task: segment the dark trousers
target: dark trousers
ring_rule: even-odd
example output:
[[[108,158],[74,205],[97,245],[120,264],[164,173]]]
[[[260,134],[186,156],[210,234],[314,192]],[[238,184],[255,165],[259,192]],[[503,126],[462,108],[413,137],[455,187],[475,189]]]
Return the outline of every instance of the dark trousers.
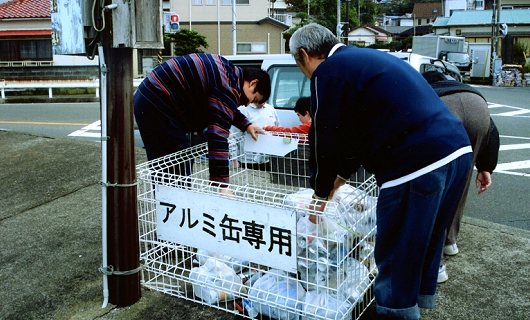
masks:
[[[471,167],[472,153],[466,153],[446,165],[401,185],[381,189],[377,206],[377,231],[375,251],[375,260],[378,267],[378,274],[375,280],[374,290],[378,313],[408,319],[419,319],[420,315],[418,307],[427,308],[434,308],[438,272],[445,236],[445,232],[460,198]]]
[[[148,160],[152,160],[163,157],[190,147],[190,139],[188,133],[182,127],[169,117],[161,112],[147,99],[139,92],[137,91],[134,97],[134,110],[135,118],[146,152]],[[166,173],[180,175],[190,175],[193,164],[193,159],[185,162],[177,164],[167,163],[167,167],[161,168],[153,168],[156,170],[161,170]]]

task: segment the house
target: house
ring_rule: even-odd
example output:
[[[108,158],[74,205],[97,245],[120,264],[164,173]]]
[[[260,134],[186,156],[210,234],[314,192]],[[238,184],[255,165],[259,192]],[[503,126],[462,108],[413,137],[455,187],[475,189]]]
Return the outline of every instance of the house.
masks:
[[[0,63],[15,62],[23,65],[27,61],[31,61],[31,64],[50,64],[53,60],[52,54],[51,31],[51,23],[50,0],[27,0],[23,1],[17,0],[10,1],[0,0]]]
[[[205,36],[210,47],[205,52],[218,53],[225,55],[235,53],[239,54],[272,53],[285,53],[285,41],[282,33],[289,29],[292,22],[292,16],[285,13],[287,6],[284,1],[236,0],[236,9],[233,15],[232,0],[193,0],[189,1],[179,0],[162,0],[162,10],[166,12],[177,12],[180,17],[180,27],[194,30]],[[83,56],[53,55],[52,37],[51,4],[49,0],[0,0],[0,65],[2,78],[34,79],[40,77],[62,77],[68,79],[73,77],[98,78],[98,57],[91,59]],[[133,77],[144,77],[156,64],[157,50],[135,50],[133,52]],[[67,73],[68,65],[86,69]],[[63,71],[58,71],[60,66],[64,66]],[[237,39],[234,47],[232,39]],[[37,67],[40,72],[33,72]]]
[[[393,41],[399,41],[407,37],[427,34],[431,32],[431,26],[434,20],[431,20],[431,13],[437,6],[421,7],[425,10],[419,10],[421,4],[416,4],[414,8],[415,12],[423,14],[417,18],[414,14],[407,14],[400,16],[386,16],[376,18],[380,28],[391,34]],[[424,23],[429,20],[429,25]]]
[[[461,36],[465,37],[467,42],[490,42],[492,38],[492,10],[468,10],[464,11],[456,11],[449,17],[438,18],[433,25],[433,30],[435,34],[440,35]],[[499,23],[505,23],[508,27],[508,35],[516,41],[530,47],[530,10],[526,9],[514,9],[512,10],[500,10],[500,14]],[[503,40],[500,37],[496,39]]]
[[[239,54],[270,54],[285,53],[285,41],[282,34],[289,29],[292,23],[292,16],[285,13],[287,7],[284,1],[274,0],[270,1],[256,0],[236,0],[235,13],[233,11],[232,0],[171,0],[170,5],[171,11],[179,13],[180,27],[196,31],[200,34],[205,36],[209,46],[204,52],[217,53],[222,55]]]
[[[413,26],[419,26],[432,25],[437,17],[443,16],[442,7],[442,3],[415,3],[412,14],[414,21]]]
[[[380,27],[371,24],[367,24],[356,28],[351,31],[348,35],[348,43],[355,43],[362,46],[369,46],[378,43],[388,43],[392,41],[392,34],[386,30]]]
[[[464,37],[468,43],[468,50],[470,55],[475,62],[472,68],[472,77],[489,77],[492,66],[490,63],[492,54],[502,58],[502,64],[513,64],[514,45],[518,44],[522,47],[530,48],[530,10],[526,9],[501,9],[498,13],[500,13],[498,21],[507,25],[508,31],[506,35],[494,34],[492,22],[493,10],[474,10],[456,11],[449,17],[438,18],[433,26],[434,34],[441,35],[460,36]],[[499,67],[496,66],[495,74],[499,73]]]

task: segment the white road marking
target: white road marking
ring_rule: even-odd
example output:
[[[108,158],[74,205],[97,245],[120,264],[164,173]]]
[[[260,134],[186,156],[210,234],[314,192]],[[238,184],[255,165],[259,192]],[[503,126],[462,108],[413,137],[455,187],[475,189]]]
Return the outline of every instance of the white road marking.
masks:
[[[528,113],[530,113],[530,110],[525,109],[521,109],[519,110],[508,112],[501,113],[497,114],[494,115],[498,116],[515,116],[522,115]]]
[[[101,137],[101,121],[99,120],[91,124],[69,134],[68,136],[83,137],[87,137],[94,138]]]
[[[525,176],[530,177],[530,173],[519,172],[509,171],[510,170],[514,170],[529,169],[530,167],[530,160],[527,160],[523,161],[518,161],[507,163],[498,164],[494,172],[499,173],[503,173],[513,175]]]
[[[499,151],[512,150],[529,149],[530,147],[530,143],[526,143],[522,144],[517,144],[501,145]]]

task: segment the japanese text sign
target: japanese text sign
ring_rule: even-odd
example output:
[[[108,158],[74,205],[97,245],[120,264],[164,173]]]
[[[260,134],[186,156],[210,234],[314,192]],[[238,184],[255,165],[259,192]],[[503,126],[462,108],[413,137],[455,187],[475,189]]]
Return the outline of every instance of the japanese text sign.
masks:
[[[201,194],[188,190],[160,185],[156,185],[156,194],[157,235],[158,239],[165,240],[261,264],[291,272],[296,272],[296,213],[290,209],[269,207],[253,203],[247,203],[228,198],[205,194]]]

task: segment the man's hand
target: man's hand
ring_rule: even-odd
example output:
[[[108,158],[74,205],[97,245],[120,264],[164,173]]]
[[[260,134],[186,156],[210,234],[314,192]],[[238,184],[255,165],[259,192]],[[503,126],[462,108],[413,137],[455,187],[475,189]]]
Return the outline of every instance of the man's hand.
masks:
[[[308,220],[314,224],[320,223],[319,222],[319,216],[324,210],[326,206],[327,202],[326,202],[322,200],[314,200],[310,203],[309,207],[311,210]]]
[[[227,187],[221,187],[220,190],[221,195],[225,196],[229,198],[233,198],[235,197],[233,191],[231,190]]]
[[[476,187],[479,188],[478,193],[479,195],[487,190],[488,190],[492,183],[491,176],[491,174],[487,171],[481,171],[477,173],[476,180]]]
[[[246,132],[251,135],[252,138],[256,141],[258,140],[257,133],[258,131],[262,131],[262,128],[258,126],[252,124],[247,127]]]
[[[334,182],[334,184],[333,188],[330,193],[328,197],[328,199],[332,199],[336,190],[338,189],[346,183],[346,180],[342,179],[341,177],[337,176]]]

